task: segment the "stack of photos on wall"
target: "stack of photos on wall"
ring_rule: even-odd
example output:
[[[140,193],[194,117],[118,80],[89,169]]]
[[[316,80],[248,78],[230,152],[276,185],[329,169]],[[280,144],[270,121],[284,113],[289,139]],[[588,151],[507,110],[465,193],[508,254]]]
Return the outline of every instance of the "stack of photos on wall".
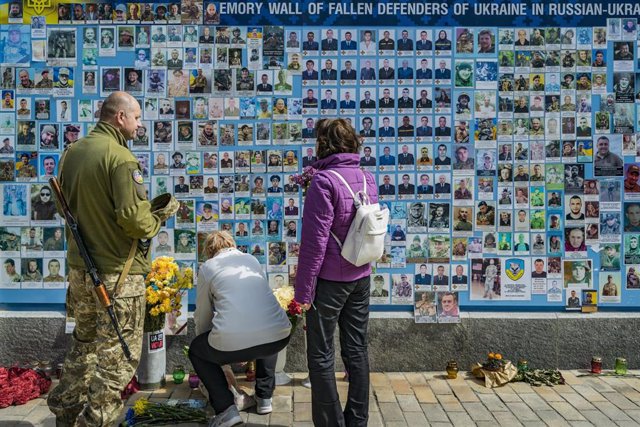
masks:
[[[2,287],[10,289],[65,288],[65,236],[47,179],[55,175],[64,148],[92,130],[99,116],[102,100],[115,90],[126,90],[140,101],[144,122],[129,146],[139,161],[150,198],[169,191],[180,200],[180,210],[152,242],[152,256],[168,255],[193,268],[205,260],[201,245],[210,230],[227,230],[234,236],[241,251],[254,255],[265,267],[272,288],[295,283],[305,194],[293,177],[316,161],[314,124],[321,118],[343,117],[362,135],[361,167],[376,176],[380,201],[392,212],[384,255],[375,263],[371,281],[371,303],[380,306],[413,306],[417,322],[458,322],[460,297],[469,303],[528,302],[538,293],[551,305],[580,310],[583,289],[597,289],[598,304],[620,304],[629,293],[640,289],[640,143],[637,104],[640,100],[637,19],[607,19],[600,28],[335,27],[231,26],[222,23],[215,3],[181,3],[59,4],[57,24],[34,16],[29,25],[19,20],[0,26],[0,140]]]

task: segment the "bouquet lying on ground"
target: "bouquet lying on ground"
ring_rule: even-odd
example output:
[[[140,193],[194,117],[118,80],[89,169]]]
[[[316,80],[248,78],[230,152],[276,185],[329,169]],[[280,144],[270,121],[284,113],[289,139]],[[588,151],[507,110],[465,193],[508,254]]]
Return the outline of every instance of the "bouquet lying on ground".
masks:
[[[145,321],[145,331],[148,332],[158,330],[164,327],[165,314],[175,312],[179,317],[182,304],[183,291],[193,287],[193,272],[191,268],[181,269],[172,257],[161,256],[153,260],[150,272],[145,279],[146,289],[146,301],[147,309]]]
[[[300,305],[294,298],[294,288],[291,286],[283,286],[273,290],[274,295],[276,298],[280,306],[284,309],[287,314],[292,326],[292,330],[296,327],[298,320],[303,317],[303,311]]]
[[[513,380],[517,373],[516,367],[509,361],[503,358],[502,354],[495,352],[489,353],[486,361],[482,363],[475,363],[471,368],[472,374],[477,378],[484,378],[486,387],[491,388],[501,386]]]
[[[513,381],[516,382],[521,381],[526,382],[533,386],[537,386],[548,385],[546,386],[560,385],[566,383],[560,371],[553,369],[533,369],[535,370],[519,371]]]
[[[128,427],[160,424],[173,425],[181,423],[198,423],[205,424],[210,420],[204,410],[180,406],[174,406],[162,403],[152,402],[145,398],[141,398],[136,401],[133,407],[128,410],[124,421],[120,425],[120,427]]]
[[[25,404],[29,401],[39,397],[42,394],[47,393],[51,384],[51,380],[41,372],[30,369],[15,367],[8,368],[0,367],[0,408],[5,408],[11,405],[20,405]]]
[[[504,366],[505,362],[501,354],[499,353],[494,353],[492,352],[488,354],[487,361],[482,364],[482,368],[491,371],[496,371],[500,369]]]

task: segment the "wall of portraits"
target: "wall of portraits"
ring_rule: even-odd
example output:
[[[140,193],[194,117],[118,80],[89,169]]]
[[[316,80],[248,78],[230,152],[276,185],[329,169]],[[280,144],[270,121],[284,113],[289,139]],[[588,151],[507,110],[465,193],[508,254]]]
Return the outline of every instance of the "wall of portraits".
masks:
[[[376,263],[371,282],[371,301],[379,310],[415,310],[416,322],[457,322],[459,308],[581,309],[583,289],[596,289],[600,307],[637,307],[640,302],[640,168],[638,32],[636,18],[610,18],[590,27],[550,25],[495,27],[461,26],[348,26],[236,25],[219,12],[220,4],[185,1],[181,3],[115,3],[57,4],[55,18],[33,15],[24,20],[7,5],[8,23],[0,26],[0,193],[2,206],[0,295],[4,301],[21,303],[64,302],[65,238],[47,179],[56,174],[63,149],[91,131],[100,114],[101,100],[117,89],[132,93],[141,103],[144,125],[129,146],[139,161],[150,198],[169,191],[181,201],[180,210],[152,242],[152,255],[169,255],[195,267],[204,260],[200,247],[208,231],[222,229],[233,233],[241,249],[255,256],[264,265],[272,287],[295,283],[305,193],[294,177],[316,160],[314,125],[319,118],[342,117],[349,120],[363,139],[361,166],[375,175],[381,200],[392,213],[384,256]]]

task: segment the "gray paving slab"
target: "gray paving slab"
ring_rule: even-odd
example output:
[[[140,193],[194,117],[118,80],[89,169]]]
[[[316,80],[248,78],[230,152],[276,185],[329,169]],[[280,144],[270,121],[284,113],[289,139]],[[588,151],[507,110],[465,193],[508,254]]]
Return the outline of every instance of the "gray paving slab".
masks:
[[[546,426],[550,427],[581,426],[609,427],[622,426],[640,427],[640,381],[630,378],[581,377],[579,371],[567,372],[568,384],[555,387],[532,387],[525,383],[518,383],[492,389],[484,387],[482,383],[463,377],[448,382],[440,372],[392,373],[372,373],[369,420],[369,427],[415,426],[494,427]],[[274,394],[274,412],[269,415],[257,415],[254,408],[240,414],[248,426],[297,427],[311,426],[311,392],[297,384],[291,387],[280,387]],[[49,412],[44,396],[23,405],[0,409],[0,427],[55,427],[55,417]],[[151,392],[141,392],[129,398],[124,409],[131,407],[139,397],[148,397],[158,402],[171,398],[203,398],[198,391],[189,392],[184,386],[175,386],[170,381],[165,388]],[[347,382],[337,382],[341,393],[346,395]],[[251,383],[241,382],[249,390],[253,388]],[[295,378],[301,378],[307,374],[294,374]],[[184,426],[196,427],[197,423]]]

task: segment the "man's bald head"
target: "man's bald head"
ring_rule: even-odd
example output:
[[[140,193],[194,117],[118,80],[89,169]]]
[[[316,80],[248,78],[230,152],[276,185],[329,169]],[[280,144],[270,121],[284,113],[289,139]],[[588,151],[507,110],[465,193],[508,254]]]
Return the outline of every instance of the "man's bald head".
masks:
[[[101,109],[100,120],[111,123],[117,115],[119,111],[123,111],[127,113],[131,112],[138,103],[131,95],[126,92],[120,91],[116,91],[107,97],[103,104]]]
[[[100,121],[108,123],[117,128],[127,140],[133,139],[138,128],[142,126],[141,120],[141,109],[137,100],[128,93],[121,91],[116,91],[106,98],[101,108]]]

